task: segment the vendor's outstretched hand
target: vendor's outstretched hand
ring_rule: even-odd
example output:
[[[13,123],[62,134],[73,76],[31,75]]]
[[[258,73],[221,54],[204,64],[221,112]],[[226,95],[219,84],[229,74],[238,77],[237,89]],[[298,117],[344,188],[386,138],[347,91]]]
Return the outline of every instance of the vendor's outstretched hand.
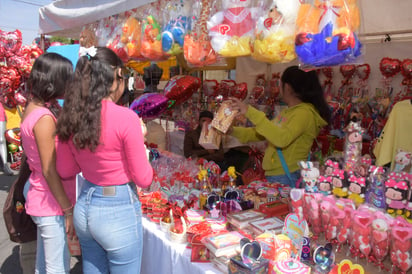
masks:
[[[229,99],[231,102],[231,107],[232,111],[238,111],[238,115],[245,115],[248,109],[248,105],[244,103],[240,100],[239,99],[234,97],[230,97]]]

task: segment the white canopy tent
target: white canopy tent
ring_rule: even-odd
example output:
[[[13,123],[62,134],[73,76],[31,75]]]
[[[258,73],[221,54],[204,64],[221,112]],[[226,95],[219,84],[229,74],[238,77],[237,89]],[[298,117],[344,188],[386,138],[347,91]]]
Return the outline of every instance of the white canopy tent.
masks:
[[[156,2],[158,0],[58,0],[39,9],[39,34],[55,35],[74,38],[78,37],[82,26],[113,15],[142,6],[149,3]],[[372,37],[377,35],[381,36],[387,33],[392,36],[412,37],[412,1],[406,0],[359,0],[362,16],[362,26],[360,32],[362,36]]]
[[[78,38],[81,31],[82,26],[110,16],[118,14],[144,5],[149,3],[156,2],[156,0],[59,0],[51,3],[51,4],[44,6],[39,9],[39,34],[60,36],[72,38]]]

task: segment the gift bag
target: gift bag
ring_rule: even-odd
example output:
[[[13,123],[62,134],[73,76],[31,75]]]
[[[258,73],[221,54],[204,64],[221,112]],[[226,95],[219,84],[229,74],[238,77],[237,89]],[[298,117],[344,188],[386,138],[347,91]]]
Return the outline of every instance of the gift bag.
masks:
[[[26,161],[26,157],[23,154],[20,171],[18,177],[11,186],[3,207],[3,215],[5,224],[11,241],[18,243],[23,243],[33,241],[37,239],[37,228],[32,219],[26,212],[25,207],[25,200],[23,193],[24,186],[30,176],[31,172]]]
[[[262,167],[263,153],[255,148],[251,148],[249,151],[249,157],[243,168],[244,171],[242,175],[242,179],[244,184],[247,185],[251,182],[254,181],[265,180],[265,175],[264,171]]]
[[[199,140],[199,143],[203,148],[208,149],[213,149],[217,150],[220,148],[221,138],[221,134],[214,128],[213,128],[211,123],[208,123],[206,121],[203,125]]]

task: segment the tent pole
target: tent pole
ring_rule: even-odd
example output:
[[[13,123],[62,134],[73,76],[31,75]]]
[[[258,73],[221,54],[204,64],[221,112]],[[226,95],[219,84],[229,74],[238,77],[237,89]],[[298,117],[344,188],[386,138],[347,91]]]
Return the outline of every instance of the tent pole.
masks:
[[[42,34],[40,36],[40,47],[44,52],[45,48],[45,36],[46,35]]]

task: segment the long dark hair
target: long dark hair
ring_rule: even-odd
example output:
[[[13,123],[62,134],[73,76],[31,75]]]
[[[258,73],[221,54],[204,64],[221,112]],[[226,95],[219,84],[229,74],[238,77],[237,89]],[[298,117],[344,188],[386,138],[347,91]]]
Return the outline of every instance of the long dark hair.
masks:
[[[330,123],[331,115],[331,111],[325,99],[322,87],[319,81],[316,71],[310,71],[306,72],[302,70],[297,66],[291,66],[285,69],[281,77],[282,87],[287,83],[292,87],[298,98],[304,102],[311,103],[317,110],[322,118],[328,123]]]
[[[68,84],[73,80],[73,66],[70,60],[56,53],[44,53],[35,60],[29,77],[27,81],[27,92],[32,99],[36,99],[45,105],[57,118],[60,108],[56,99],[58,98],[62,98],[66,91]]]
[[[88,148],[93,152],[99,144],[101,129],[101,116],[102,100],[109,96],[111,88],[115,80],[118,85],[121,75],[115,74],[115,70],[123,67],[123,63],[119,57],[110,49],[103,47],[98,47],[95,56],[87,55],[80,57],[76,66],[74,80],[69,90],[66,94],[63,109],[57,124],[57,134],[62,141],[68,141],[71,137],[76,147],[81,149]]]

